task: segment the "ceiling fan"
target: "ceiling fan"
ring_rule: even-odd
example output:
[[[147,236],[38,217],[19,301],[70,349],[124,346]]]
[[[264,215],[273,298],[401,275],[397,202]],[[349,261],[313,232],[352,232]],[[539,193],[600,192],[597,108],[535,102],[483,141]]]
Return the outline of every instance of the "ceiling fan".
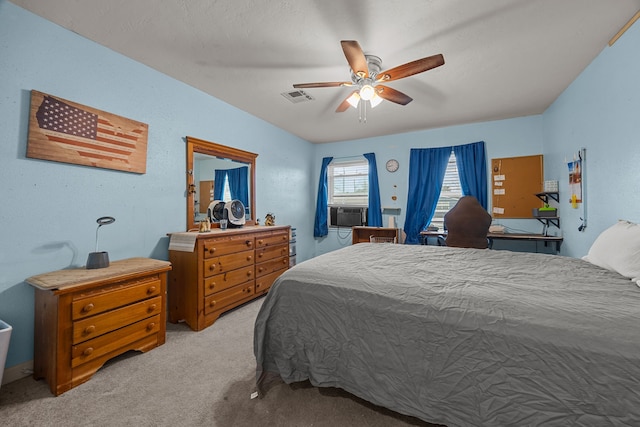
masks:
[[[336,112],[344,112],[351,106],[357,108],[361,100],[370,102],[372,108],[378,105],[384,99],[401,105],[405,105],[412,101],[412,97],[380,83],[397,80],[430,70],[444,64],[444,58],[442,53],[413,61],[381,72],[381,59],[373,55],[365,55],[358,42],[354,40],[343,40],[341,43],[343,51],[351,69],[351,81],[293,84],[294,88],[354,87],[357,88],[337,107]]]

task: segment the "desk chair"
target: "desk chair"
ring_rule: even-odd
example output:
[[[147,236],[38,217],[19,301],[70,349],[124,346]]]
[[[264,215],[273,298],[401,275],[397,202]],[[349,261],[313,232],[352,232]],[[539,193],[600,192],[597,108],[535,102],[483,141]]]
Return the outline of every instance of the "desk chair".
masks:
[[[458,201],[454,207],[445,214],[444,219],[445,228],[448,232],[447,236],[445,240],[446,246],[457,247],[485,249],[489,246],[487,234],[492,221],[491,215],[485,210],[475,197],[471,196],[464,196]]]

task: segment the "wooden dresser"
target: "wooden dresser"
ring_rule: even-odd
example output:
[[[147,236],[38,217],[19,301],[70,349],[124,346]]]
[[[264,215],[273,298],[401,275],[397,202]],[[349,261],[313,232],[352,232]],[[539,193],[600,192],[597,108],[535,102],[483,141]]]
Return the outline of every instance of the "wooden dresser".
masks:
[[[166,272],[172,268],[169,262],[143,258],[132,258],[112,262],[109,267],[89,270],[82,268],[57,271],[27,278],[26,282],[35,287],[34,379],[44,378],[48,383],[53,394],[57,396],[86,381],[108,360],[129,350],[147,351],[165,343],[166,333]]]
[[[246,226],[241,228],[221,230],[217,228],[208,233],[172,233],[178,235],[195,238],[195,243],[192,250],[172,250],[170,245],[169,258],[173,268],[169,275],[168,293],[169,305],[169,322],[185,321],[193,330],[199,331],[213,324],[222,313],[229,310],[266,293],[277,277],[289,268],[289,226]]]

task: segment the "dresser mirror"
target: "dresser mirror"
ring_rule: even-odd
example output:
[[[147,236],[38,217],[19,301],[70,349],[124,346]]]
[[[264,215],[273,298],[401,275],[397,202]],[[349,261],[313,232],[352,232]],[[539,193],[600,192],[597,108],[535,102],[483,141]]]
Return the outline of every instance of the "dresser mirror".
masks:
[[[247,173],[246,185],[247,203],[245,203],[246,219],[246,225],[255,225],[255,161],[257,154],[187,136],[186,138],[187,144],[187,230],[198,230],[200,221],[206,219],[208,206],[213,199],[213,192],[215,181],[215,170],[238,170]],[[225,185],[225,193],[227,197],[216,195],[218,200],[230,199],[229,185]],[[219,226],[215,223],[211,227]]]

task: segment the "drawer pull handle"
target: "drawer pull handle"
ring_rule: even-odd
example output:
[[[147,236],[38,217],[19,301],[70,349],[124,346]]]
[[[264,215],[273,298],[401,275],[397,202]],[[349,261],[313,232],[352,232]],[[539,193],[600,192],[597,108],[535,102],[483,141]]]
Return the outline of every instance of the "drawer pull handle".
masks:
[[[206,249],[210,254],[214,254],[216,250],[216,248],[214,247],[210,248],[206,248]]]
[[[252,276],[253,272],[251,270],[247,270],[247,276]]]
[[[149,306],[147,310],[150,313],[156,310],[157,307],[156,304],[153,304]]]
[[[94,349],[92,347],[88,347],[83,351],[83,355],[85,356],[89,356],[93,353]]]
[[[246,243],[247,246],[251,247],[253,243],[251,240],[247,240]]]
[[[250,255],[247,255],[246,259],[248,260],[246,261],[250,261],[254,258]]]
[[[209,304],[210,307],[214,307],[216,303],[216,301],[215,300],[211,300]]]
[[[261,272],[265,271],[264,270],[264,268],[263,267],[259,267],[258,271]]]
[[[86,313],[94,309],[94,304],[90,303],[83,307],[82,311]]]
[[[84,330],[84,334],[87,335],[91,334],[95,331],[96,327],[93,325],[89,325],[91,326],[87,326]]]
[[[258,239],[258,244],[261,245],[263,244],[263,240],[261,238],[259,241]]]
[[[152,294],[156,292],[156,287],[154,286],[150,286],[147,291],[147,294]]]
[[[215,288],[215,283],[210,283],[209,285],[209,289],[212,290]]]
[[[216,264],[212,264],[209,266],[209,270],[211,271],[215,271],[215,270],[217,266]]]
[[[156,323],[152,322],[148,324],[146,328],[149,331],[153,330],[155,326],[155,324]]]
[[[288,264],[288,260],[287,259],[283,259],[282,261],[283,265],[286,264]]]

